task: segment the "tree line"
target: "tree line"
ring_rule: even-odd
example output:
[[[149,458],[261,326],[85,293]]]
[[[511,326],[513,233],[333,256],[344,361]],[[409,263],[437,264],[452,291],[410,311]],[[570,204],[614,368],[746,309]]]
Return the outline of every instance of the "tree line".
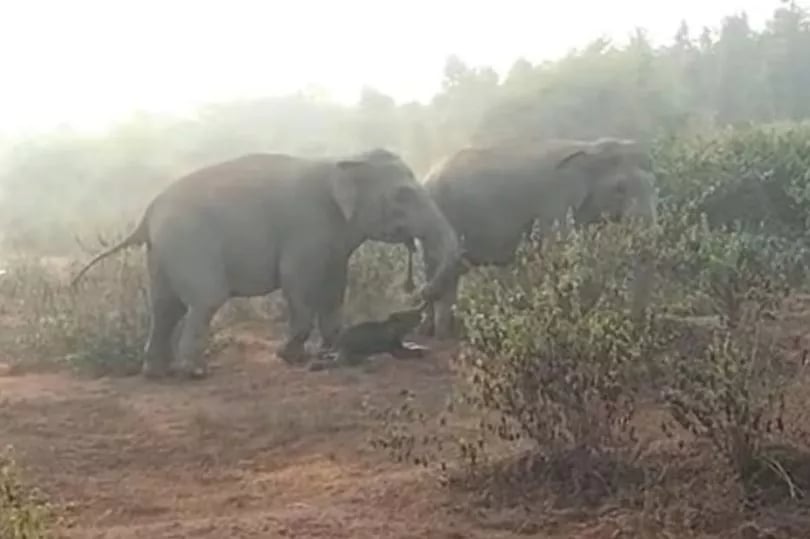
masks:
[[[441,88],[429,103],[400,103],[372,88],[365,88],[355,106],[342,106],[310,90],[286,96],[211,104],[189,119],[139,113],[110,128],[104,135],[88,136],[65,129],[8,144],[0,156],[0,240],[8,247],[58,253],[74,248],[74,235],[90,228],[126,228],[156,191],[179,174],[199,166],[254,151],[277,151],[316,156],[353,152],[379,145],[401,153],[419,175],[439,158],[465,144],[494,142],[525,137],[574,137],[623,136],[647,140],[714,127],[803,120],[810,116],[810,100],[805,97],[810,84],[810,20],[807,10],[792,2],[780,2],[762,30],[753,29],[744,13],[727,16],[716,29],[690,29],[684,22],[668,45],[654,47],[643,30],[638,29],[627,44],[620,46],[600,38],[557,60],[535,64],[519,58],[503,77],[490,67],[469,65],[456,55],[447,58]]]

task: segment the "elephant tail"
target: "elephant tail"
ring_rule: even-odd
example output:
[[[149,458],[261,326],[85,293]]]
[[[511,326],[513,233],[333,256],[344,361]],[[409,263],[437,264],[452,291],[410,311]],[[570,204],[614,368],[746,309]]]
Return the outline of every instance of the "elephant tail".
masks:
[[[78,282],[90,268],[100,261],[120,251],[133,246],[146,244],[148,240],[148,236],[147,217],[149,212],[147,210],[136,227],[127,237],[117,244],[98,254],[81,269],[71,281],[70,286],[75,287]]]

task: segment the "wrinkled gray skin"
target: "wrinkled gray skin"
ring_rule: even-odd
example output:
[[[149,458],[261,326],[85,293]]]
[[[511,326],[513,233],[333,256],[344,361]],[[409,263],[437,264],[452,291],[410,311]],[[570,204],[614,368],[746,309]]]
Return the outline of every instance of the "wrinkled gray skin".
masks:
[[[657,198],[649,155],[634,141],[608,138],[590,141],[558,140],[540,142],[528,141],[501,146],[465,148],[439,163],[425,176],[424,185],[455,230],[461,242],[467,267],[483,265],[506,266],[513,261],[519,243],[536,222],[542,234],[556,222],[564,226],[566,213],[571,209],[576,224],[582,225],[596,222],[603,218],[612,219],[638,217],[652,224],[657,220]],[[423,332],[449,339],[455,331],[451,308],[456,301],[460,270],[450,279],[440,298],[429,307]],[[652,279],[652,268],[638,263],[637,267],[632,311],[637,317],[648,304]],[[428,279],[435,275],[442,261],[425,252],[425,266]]]
[[[129,246],[146,244],[150,286],[151,323],[142,373],[149,378],[167,375],[172,357],[172,332],[178,327],[177,357],[180,374],[192,377],[206,376],[206,365],[202,354],[212,317],[228,298],[265,295],[281,287],[290,313],[290,335],[279,354],[287,363],[304,360],[304,345],[317,321],[325,349],[331,349],[340,330],[349,256],[366,239],[405,244],[415,237],[439,264],[438,279],[421,290],[423,299],[433,299],[448,270],[455,267],[459,256],[457,238],[446,220],[411,171],[397,155],[384,150],[375,150],[340,160],[312,160],[281,154],[252,154],[201,169],[173,182],[150,203],[136,229],[123,242],[93,258],[74,279],[74,284],[95,262]]]

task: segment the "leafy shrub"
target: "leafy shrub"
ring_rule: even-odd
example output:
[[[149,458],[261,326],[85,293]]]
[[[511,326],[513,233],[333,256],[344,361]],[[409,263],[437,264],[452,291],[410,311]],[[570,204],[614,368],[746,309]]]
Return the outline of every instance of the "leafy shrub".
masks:
[[[22,483],[17,465],[9,447],[0,456],[0,537],[7,539],[43,539],[48,536],[47,531],[54,513],[50,505],[41,500],[38,495]]]
[[[405,246],[368,241],[362,244],[352,256],[350,262],[345,307],[347,323],[352,323],[370,319],[384,318],[391,312],[412,306],[409,295],[404,289],[404,282],[407,271],[407,250]],[[414,256],[414,279],[418,286],[423,274],[420,256]]]
[[[680,251],[680,257],[689,270],[682,273],[692,285],[691,294],[705,296],[719,318],[719,324],[706,329],[701,346],[669,349],[664,358],[668,366],[662,397],[676,422],[698,437],[711,441],[743,481],[748,482],[761,465],[774,466],[767,456],[766,447],[773,443],[785,443],[783,414],[785,398],[796,376],[799,364],[787,356],[778,343],[780,335],[772,323],[789,293],[803,267],[804,250],[803,245],[740,230],[710,230],[705,219],[689,231],[688,240],[694,247]],[[669,249],[669,257],[677,250]]]
[[[736,324],[745,305],[757,305],[766,310],[774,308],[777,301],[794,289],[802,287],[806,281],[805,267],[810,260],[810,251],[803,242],[777,236],[747,231],[739,224],[720,227],[711,227],[705,214],[699,214],[695,220],[685,214],[669,212],[662,215],[656,248],[658,281],[664,286],[676,290],[677,297],[667,297],[668,307],[677,302],[684,304],[689,303],[693,313],[723,315],[731,325]]]
[[[622,447],[635,436],[627,424],[635,409],[638,387],[656,345],[654,332],[650,332],[650,320],[636,325],[627,314],[630,263],[640,252],[640,243],[621,226],[613,224],[573,232],[564,242],[549,237],[542,246],[534,242],[521,247],[511,287],[484,269],[464,289],[459,311],[466,326],[468,344],[462,368],[470,389],[466,396],[467,403],[484,412],[495,411],[495,422],[486,428],[506,440],[531,439],[536,450],[547,453],[576,452],[593,455]]]
[[[662,139],[655,147],[654,158],[658,183],[663,203],[674,211],[687,212],[696,220],[702,212],[707,214],[711,226],[728,225],[739,222],[744,230],[788,237],[803,237],[810,209],[810,122],[748,126],[743,128],[727,128]]]
[[[810,486],[802,470],[808,461],[799,438],[800,424],[789,425],[784,404],[797,379],[798,362],[779,343],[778,319],[782,302],[797,283],[805,254],[803,244],[734,228],[711,227],[705,219],[664,212],[659,226],[645,231],[630,223],[607,224],[576,231],[566,239],[553,238],[522,244],[516,265],[507,272],[479,267],[465,278],[458,310],[467,330],[456,370],[456,399],[436,420],[414,393],[381,415],[386,427],[372,442],[400,459],[420,464],[463,465],[459,478],[486,477],[485,482],[466,482],[478,492],[489,497],[496,481],[516,494],[538,483],[554,480],[553,496],[588,493],[586,500],[621,491],[630,505],[672,503],[670,492],[687,488],[673,483],[681,456],[656,457],[635,428],[638,415],[652,404],[672,417],[661,422],[665,435],[677,436],[685,470],[714,471],[727,487],[748,495],[765,491],[798,499]],[[628,316],[633,261],[653,255],[658,271],[654,301],[646,319],[635,321]],[[723,511],[742,511],[734,497]],[[715,501],[689,501],[698,509]],[[696,453],[712,465],[695,465]],[[645,498],[652,490],[662,499],[654,501]]]

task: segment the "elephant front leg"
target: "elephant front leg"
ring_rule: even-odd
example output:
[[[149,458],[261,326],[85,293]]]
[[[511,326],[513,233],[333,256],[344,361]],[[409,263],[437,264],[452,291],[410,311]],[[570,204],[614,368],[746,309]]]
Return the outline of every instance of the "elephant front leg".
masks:
[[[325,299],[327,272],[330,260],[324,260],[321,252],[310,246],[286,253],[281,262],[281,287],[289,312],[289,337],[277,354],[287,364],[301,364],[306,358],[305,345],[314,327],[316,316],[320,315],[323,305],[330,304]]]
[[[423,320],[417,328],[417,333],[424,336],[431,337],[435,335],[435,310],[433,302],[428,302],[425,308],[425,315]]]
[[[289,329],[289,336],[284,344],[278,353],[279,357],[288,364],[293,364],[302,363],[306,357],[305,344],[309,337],[312,331],[314,323],[314,310],[299,298],[287,297],[290,314]]]
[[[441,340],[452,339],[456,334],[456,321],[453,312],[453,307],[457,301],[457,294],[459,282],[459,276],[455,276],[444,291],[441,296],[433,305],[433,313],[435,329],[435,337]]]
[[[653,265],[650,261],[639,258],[634,269],[632,288],[631,309],[631,315],[633,319],[638,321],[642,319],[648,307],[652,297],[655,274],[655,269]]]
[[[436,314],[437,310],[435,301],[428,301],[425,310],[425,315],[422,322],[417,329],[417,333],[424,336],[431,337],[435,336],[436,330]],[[424,262],[425,282],[430,282],[435,276],[438,269],[438,262],[434,257],[424,254]]]
[[[321,342],[320,349],[322,353],[327,353],[334,351],[336,343],[342,327],[342,310],[339,305],[319,312],[317,318],[318,325],[321,336]]]
[[[346,274],[348,269],[336,263],[326,279],[317,315],[317,321],[321,339],[321,353],[328,353],[334,351],[337,339],[341,331],[343,323],[342,311],[347,283]]]

